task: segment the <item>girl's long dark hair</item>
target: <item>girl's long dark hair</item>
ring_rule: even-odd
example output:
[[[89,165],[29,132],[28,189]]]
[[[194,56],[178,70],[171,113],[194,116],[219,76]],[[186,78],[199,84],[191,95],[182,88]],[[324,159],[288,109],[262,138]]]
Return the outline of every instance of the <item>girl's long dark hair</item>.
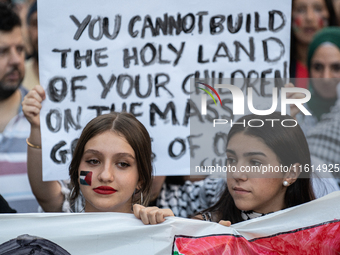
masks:
[[[252,127],[240,125],[233,125],[233,126],[228,134],[227,144],[235,134],[242,133],[251,136],[261,138],[268,147],[277,155],[280,164],[290,167],[292,165],[296,163],[300,164],[303,171],[297,180],[287,188],[284,199],[286,208],[294,206],[311,201],[315,198],[308,172],[304,172],[305,166],[311,167],[310,153],[307,142],[303,132],[299,125],[292,127],[285,127],[280,124],[284,120],[293,119],[289,116],[282,116],[280,113],[276,112],[268,116],[249,115],[245,116],[236,121],[239,123],[245,121],[246,125],[250,119],[261,119],[265,124],[261,127]],[[242,221],[241,212],[236,206],[232,197],[228,190],[227,185],[225,185],[225,188],[218,201],[215,205],[203,211],[204,212],[211,212],[213,221],[228,220],[232,222],[232,224]],[[276,121],[273,128],[271,121],[266,121],[266,119],[277,119],[281,121]]]

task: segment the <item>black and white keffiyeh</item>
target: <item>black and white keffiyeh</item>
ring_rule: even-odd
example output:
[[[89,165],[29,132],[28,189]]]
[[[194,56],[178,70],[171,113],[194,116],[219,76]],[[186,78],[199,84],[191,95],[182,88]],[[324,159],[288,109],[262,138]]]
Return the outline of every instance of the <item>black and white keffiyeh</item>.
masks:
[[[330,113],[323,115],[319,123],[314,127],[308,130],[306,134],[306,138],[310,148],[311,155],[320,159],[326,164],[328,165],[328,169],[332,172],[334,177],[336,178],[340,187],[340,173],[339,169],[340,165],[340,103],[339,99],[335,106],[332,108]],[[321,167],[319,166],[313,166],[316,167]]]
[[[243,219],[244,220],[248,220],[256,218],[267,215],[268,214],[269,214],[268,212],[267,214],[261,213],[263,214],[252,211],[241,211],[241,216]]]
[[[164,183],[161,190],[156,202],[156,206],[160,208],[168,208],[172,210],[175,216],[185,218],[190,217],[203,210],[213,205],[219,200],[220,194],[224,187],[225,183],[225,179],[221,178],[217,178],[215,179],[211,178],[207,178],[196,182],[186,181],[184,185],[168,184]]]

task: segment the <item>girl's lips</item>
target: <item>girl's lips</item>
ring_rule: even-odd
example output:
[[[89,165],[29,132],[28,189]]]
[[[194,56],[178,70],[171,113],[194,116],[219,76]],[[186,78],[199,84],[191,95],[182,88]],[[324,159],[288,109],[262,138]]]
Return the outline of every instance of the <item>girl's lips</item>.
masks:
[[[100,186],[98,187],[93,189],[95,193],[106,195],[115,193],[117,191],[113,188],[108,186]]]
[[[250,193],[250,191],[248,191],[242,188],[238,187],[234,187],[233,189],[236,193],[243,194]]]
[[[313,27],[306,27],[305,29],[304,27],[304,32],[307,34],[312,34],[316,33],[317,29]]]

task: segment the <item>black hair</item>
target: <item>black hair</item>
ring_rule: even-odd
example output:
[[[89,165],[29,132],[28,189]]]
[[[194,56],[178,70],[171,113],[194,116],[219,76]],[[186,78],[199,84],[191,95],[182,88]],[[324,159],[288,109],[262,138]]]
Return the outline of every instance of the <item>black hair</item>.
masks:
[[[8,4],[6,4],[0,3],[0,31],[3,31],[8,32],[12,31],[14,27],[21,27],[21,21],[18,15],[12,10]]]
[[[294,127],[285,127],[279,124],[272,127],[272,122],[265,120],[268,119],[277,119],[281,122],[285,120],[293,119],[289,116],[282,116],[280,113],[276,112],[266,116],[260,116],[252,114],[244,116],[236,122],[243,122],[245,119],[245,123],[252,119],[259,119],[263,121],[264,125],[260,127],[254,127],[239,125],[233,125],[228,134],[227,141],[228,144],[230,140],[235,134],[242,133],[254,137],[260,138],[276,155],[280,163],[284,166],[291,166],[298,162],[301,166],[302,172],[297,180],[289,186],[288,186],[285,194],[284,201],[286,208],[298,205],[315,199],[315,197],[309,176],[309,172],[305,171],[305,166],[311,166],[311,160],[308,144],[302,130],[298,124]],[[203,211],[212,213],[214,221],[225,220],[230,220],[233,224],[242,221],[241,212],[236,206],[232,197],[228,190],[226,185],[220,197],[219,201],[213,206]]]

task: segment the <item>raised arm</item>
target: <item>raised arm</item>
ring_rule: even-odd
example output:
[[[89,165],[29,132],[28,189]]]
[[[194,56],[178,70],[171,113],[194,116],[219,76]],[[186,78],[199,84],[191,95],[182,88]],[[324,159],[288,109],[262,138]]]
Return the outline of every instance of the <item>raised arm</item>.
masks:
[[[27,148],[27,168],[29,180],[32,191],[41,207],[46,212],[61,212],[64,199],[64,196],[61,192],[61,185],[56,181],[42,182],[42,154],[41,143],[40,118],[41,102],[46,98],[44,89],[39,85],[37,85],[26,95],[22,103],[22,107],[24,114],[31,125],[31,130],[30,135],[27,140],[28,147]]]

